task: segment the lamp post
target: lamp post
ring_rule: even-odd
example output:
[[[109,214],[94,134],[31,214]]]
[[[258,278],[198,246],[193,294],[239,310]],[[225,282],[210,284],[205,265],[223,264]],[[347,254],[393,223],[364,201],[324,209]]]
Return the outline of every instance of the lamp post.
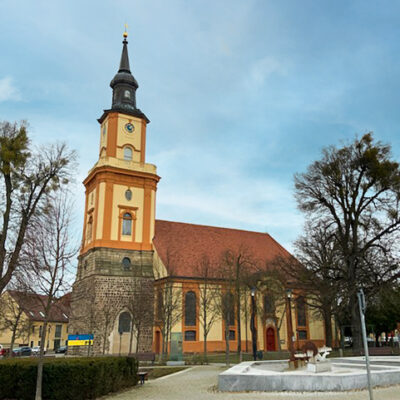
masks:
[[[255,323],[255,312],[256,314],[255,296],[256,288],[252,288],[251,291],[251,301],[252,307],[251,318],[251,322],[250,326],[252,335],[252,341],[253,357],[254,361],[256,361],[257,353],[257,337]]]
[[[296,368],[296,360],[294,356],[293,337],[293,330],[292,315],[291,308],[292,290],[287,288],[286,292],[288,315],[288,326],[289,342],[290,362],[291,363],[289,363],[292,368]]]

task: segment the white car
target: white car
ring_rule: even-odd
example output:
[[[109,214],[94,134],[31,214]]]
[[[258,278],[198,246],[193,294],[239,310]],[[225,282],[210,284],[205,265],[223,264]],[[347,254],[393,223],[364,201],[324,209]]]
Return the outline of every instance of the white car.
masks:
[[[32,354],[35,355],[39,355],[40,353],[40,346],[35,346],[33,347],[32,348]],[[46,350],[44,350],[44,355],[46,352]]]

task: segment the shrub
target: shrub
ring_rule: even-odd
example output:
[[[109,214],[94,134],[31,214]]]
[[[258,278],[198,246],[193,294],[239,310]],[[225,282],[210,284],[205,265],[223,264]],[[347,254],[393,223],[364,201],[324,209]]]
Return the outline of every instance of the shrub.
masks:
[[[101,358],[75,358],[45,359],[43,371],[43,400],[77,400],[94,399],[110,392],[114,392],[137,384],[137,375],[138,363],[133,357],[103,357]],[[35,398],[37,367],[37,359],[11,359],[0,362],[0,399],[8,399],[29,400]]]

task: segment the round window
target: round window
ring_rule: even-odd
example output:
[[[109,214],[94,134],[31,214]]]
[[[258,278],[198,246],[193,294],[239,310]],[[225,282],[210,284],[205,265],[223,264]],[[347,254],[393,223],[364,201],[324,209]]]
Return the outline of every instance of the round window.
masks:
[[[130,189],[128,189],[127,191],[126,189],[125,196],[126,198],[129,202],[132,198],[132,193]]]
[[[130,258],[126,257],[124,257],[122,261],[122,263],[124,270],[130,270],[131,266],[131,262]]]

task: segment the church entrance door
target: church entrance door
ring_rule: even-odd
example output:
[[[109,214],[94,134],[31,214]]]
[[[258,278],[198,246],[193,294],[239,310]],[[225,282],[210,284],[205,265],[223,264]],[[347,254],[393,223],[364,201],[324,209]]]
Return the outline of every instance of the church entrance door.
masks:
[[[155,346],[155,352],[156,354],[160,354],[161,350],[161,336],[160,331],[156,331]]]
[[[266,332],[266,339],[267,347],[267,351],[274,351],[276,350],[275,343],[275,332],[273,328],[271,327],[269,327]]]

